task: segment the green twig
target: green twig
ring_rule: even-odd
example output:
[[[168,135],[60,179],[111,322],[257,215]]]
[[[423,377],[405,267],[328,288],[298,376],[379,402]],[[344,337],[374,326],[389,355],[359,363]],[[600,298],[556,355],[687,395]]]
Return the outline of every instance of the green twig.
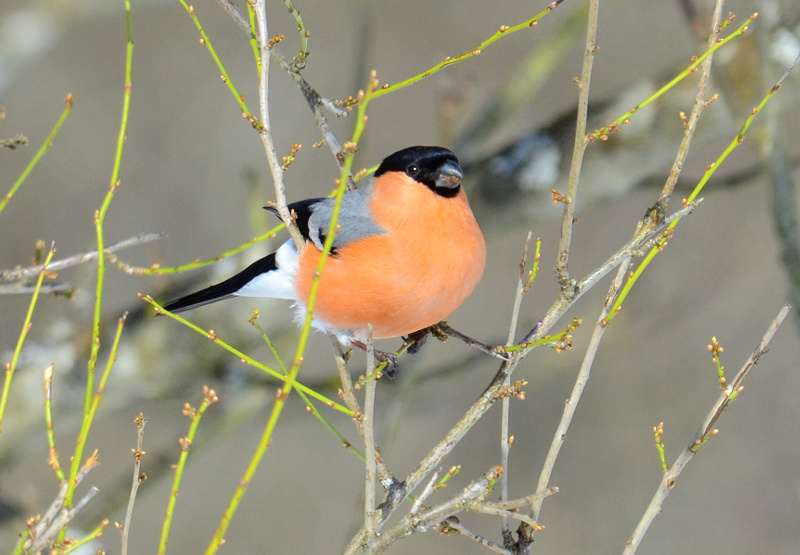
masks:
[[[779,89],[793,67],[793,65],[770,90],[762,99],[757,106],[753,108],[736,136],[714,162],[708,166],[704,174],[690,195],[683,202],[684,206],[696,200],[706,184],[735,148],[739,146],[745,139],[745,134],[756,117],[766,104]],[[637,268],[629,278],[609,313],[608,322],[613,319],[632,288],[655,257],[666,245],[667,240],[682,218],[675,218],[670,224],[655,245],[643,259]]]
[[[309,55],[308,48],[308,38],[310,34],[304,25],[300,11],[294,6],[291,0],[282,0],[294,18],[298,26],[298,31],[300,34],[301,47],[297,55],[294,59],[295,68],[298,70],[303,68]]]
[[[38,300],[40,291],[47,272],[47,267],[56,252],[52,245],[40,272],[26,315],[11,361],[6,363],[4,384],[0,401],[0,435],[2,432],[4,415],[10,391],[11,382],[16,369],[20,354],[28,333],[32,325],[32,318],[34,310]]]
[[[370,98],[376,98],[409,86],[440,71],[444,68],[478,55],[486,48],[501,38],[523,29],[535,27],[540,19],[545,16],[565,0],[555,0],[546,8],[532,18],[511,27],[504,25],[490,37],[471,50],[455,57],[449,57],[425,71],[393,85],[384,84],[372,94]],[[338,103],[343,106],[350,106],[362,102],[363,98],[359,96],[358,98],[349,98]]]
[[[633,114],[659,98],[665,93],[685,78],[697,71],[697,69],[704,61],[707,58],[730,41],[740,36],[748,30],[748,26],[755,20],[758,14],[754,13],[739,28],[723,39],[719,39],[715,44],[699,57],[693,57],[693,63],[669,82],[645,100],[612,122],[607,126],[601,128],[587,135],[587,140],[601,139],[606,140],[609,133],[621,131],[621,126],[629,122]]]
[[[192,445],[203,414],[210,405],[218,401],[215,391],[203,385],[204,396],[199,408],[195,410],[187,402],[184,409],[184,415],[192,417],[192,421],[187,436],[179,439],[181,450],[179,460],[175,468],[175,475],[163,524],[158,553],[160,555],[164,555],[166,548],[175,507],[182,478],[189,452]]]
[[[163,314],[181,323],[196,332],[209,339],[238,358],[244,363],[253,366],[279,380],[284,381],[287,379],[285,375],[257,361],[251,357],[233,347],[218,337],[214,331],[206,331],[178,315],[163,309],[153,298],[148,295],[138,294],[141,298],[153,306],[157,314]],[[299,383],[294,384],[297,389],[322,402],[331,408],[352,417],[354,413],[340,404]]]
[[[108,251],[106,257],[123,272],[133,275],[157,275],[174,274],[203,267],[214,263],[239,253],[262,241],[275,236],[277,232],[283,229],[285,225],[281,223],[268,231],[243,243],[236,247],[218,255],[202,260],[195,260],[190,263],[171,267],[162,267],[157,264],[147,267],[135,267],[121,260],[115,256],[109,256]]]
[[[247,8],[249,20],[249,40],[253,52],[257,70],[257,76],[260,80],[261,74],[261,62],[256,33],[255,13],[254,4],[251,2],[247,2]]]
[[[317,418],[342,444],[345,448],[354,454],[363,461],[365,460],[364,455],[340,432],[336,428],[316,407],[308,396],[301,389],[297,388],[296,390],[307,406],[307,410]],[[288,370],[283,363],[281,358],[274,345],[267,335],[265,331],[256,320],[259,315],[259,311],[255,310],[253,316],[248,320],[259,332],[270,350],[280,365],[284,375],[288,375]]]
[[[98,538],[102,537],[104,529],[109,523],[109,519],[104,519],[99,525],[80,540],[70,544],[62,553],[65,555],[72,553],[79,548]]]
[[[566,328],[557,334],[553,336],[548,335],[534,341],[502,347],[503,352],[510,353],[521,351],[526,351],[535,347],[546,345],[551,345],[559,352],[568,348],[571,346],[571,334],[582,324],[582,320],[578,318],[574,318]]]
[[[114,358],[110,358],[100,386],[95,392],[94,380],[101,339],[101,324],[104,280],[106,267],[104,256],[97,256],[97,274],[90,355],[87,372],[83,421],[73,456],[64,506],[71,506],[76,483],[75,479],[79,471],[83,452],[102,391]],[[131,4],[129,0],[125,0],[126,26],[126,48],[123,101],[121,119],[116,144],[116,151],[109,186],[100,208],[95,212],[94,219],[97,242],[97,253],[105,253],[104,220],[111,203],[120,185],[119,177],[128,121],[132,88],[132,65],[134,45],[132,31]],[[124,321],[124,316],[119,323],[113,350],[115,351]],[[65,528],[59,535],[59,540],[64,540]]]
[[[661,466],[663,472],[667,472],[669,470],[669,466],[666,460],[665,447],[663,443],[664,428],[664,424],[662,421],[659,425],[653,428],[655,444],[657,450],[659,454]]]
[[[240,94],[230,78],[224,65],[216,52],[210,39],[198,19],[193,6],[187,4],[185,0],[179,0],[191,17],[197,28],[201,36],[201,43],[205,44],[221,73],[221,80],[226,84],[242,111],[244,116],[255,129],[260,125],[257,118],[249,109],[246,104],[244,95]]]
[[[2,212],[12,197],[17,191],[22,184],[50,147],[56,135],[72,109],[74,99],[72,94],[68,94],[64,100],[65,106],[61,115],[45,141],[39,149],[5,196],[0,201],[0,212]]]

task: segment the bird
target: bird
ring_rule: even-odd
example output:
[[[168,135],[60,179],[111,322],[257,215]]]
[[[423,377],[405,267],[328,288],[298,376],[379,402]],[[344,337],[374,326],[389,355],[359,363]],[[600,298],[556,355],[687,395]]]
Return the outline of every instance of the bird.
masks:
[[[368,184],[345,193],[342,197],[332,248],[321,274],[313,311],[312,327],[334,335],[344,347],[355,346],[365,350],[371,323],[374,339],[405,337],[430,327],[447,318],[473,291],[481,279],[486,264],[486,247],[483,235],[470,207],[462,184],[463,172],[455,154],[446,148],[435,146],[412,146],[398,151],[383,159]],[[322,197],[291,203],[287,206],[305,242],[299,250],[291,239],[282,244],[275,252],[255,262],[239,273],[219,283],[167,303],[162,307],[175,314],[233,297],[266,297],[294,301],[297,322],[304,322],[310,294],[334,210],[336,198]],[[267,205],[266,210],[278,215],[277,209]]]

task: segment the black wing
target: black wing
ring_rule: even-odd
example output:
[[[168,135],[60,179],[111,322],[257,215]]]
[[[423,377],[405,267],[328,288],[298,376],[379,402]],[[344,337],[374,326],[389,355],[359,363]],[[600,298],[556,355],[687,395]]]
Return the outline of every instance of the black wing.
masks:
[[[276,269],[275,252],[255,262],[239,273],[219,283],[165,304],[163,308],[174,313],[179,313],[229,298],[257,276]]]

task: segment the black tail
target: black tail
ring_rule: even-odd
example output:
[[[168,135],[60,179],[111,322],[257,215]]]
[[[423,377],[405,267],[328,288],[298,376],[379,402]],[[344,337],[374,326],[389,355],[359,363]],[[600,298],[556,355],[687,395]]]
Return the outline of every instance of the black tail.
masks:
[[[174,313],[179,313],[235,296],[235,293],[256,277],[262,274],[276,269],[275,252],[249,265],[245,270],[224,281],[165,304],[163,308]]]

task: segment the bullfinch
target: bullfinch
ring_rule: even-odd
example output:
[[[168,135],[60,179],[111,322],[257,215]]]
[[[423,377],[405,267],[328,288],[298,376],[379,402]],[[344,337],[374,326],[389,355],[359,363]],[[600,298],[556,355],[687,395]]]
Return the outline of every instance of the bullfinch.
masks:
[[[383,160],[368,185],[345,193],[342,199],[332,250],[321,275],[313,311],[315,328],[334,334],[342,345],[364,347],[370,322],[374,327],[374,339],[406,336],[436,324],[450,315],[471,293],[482,277],[486,256],[485,240],[471,210],[462,183],[462,170],[454,153],[442,147],[414,146],[398,151]],[[166,304],[165,309],[177,313],[235,296],[288,299],[294,301],[298,321],[304,320],[311,288],[329,229],[335,203],[335,198],[314,198],[290,204],[289,209],[305,241],[299,252],[291,239],[275,252],[255,262],[240,273],[224,281]],[[265,208],[277,214],[276,208]]]

